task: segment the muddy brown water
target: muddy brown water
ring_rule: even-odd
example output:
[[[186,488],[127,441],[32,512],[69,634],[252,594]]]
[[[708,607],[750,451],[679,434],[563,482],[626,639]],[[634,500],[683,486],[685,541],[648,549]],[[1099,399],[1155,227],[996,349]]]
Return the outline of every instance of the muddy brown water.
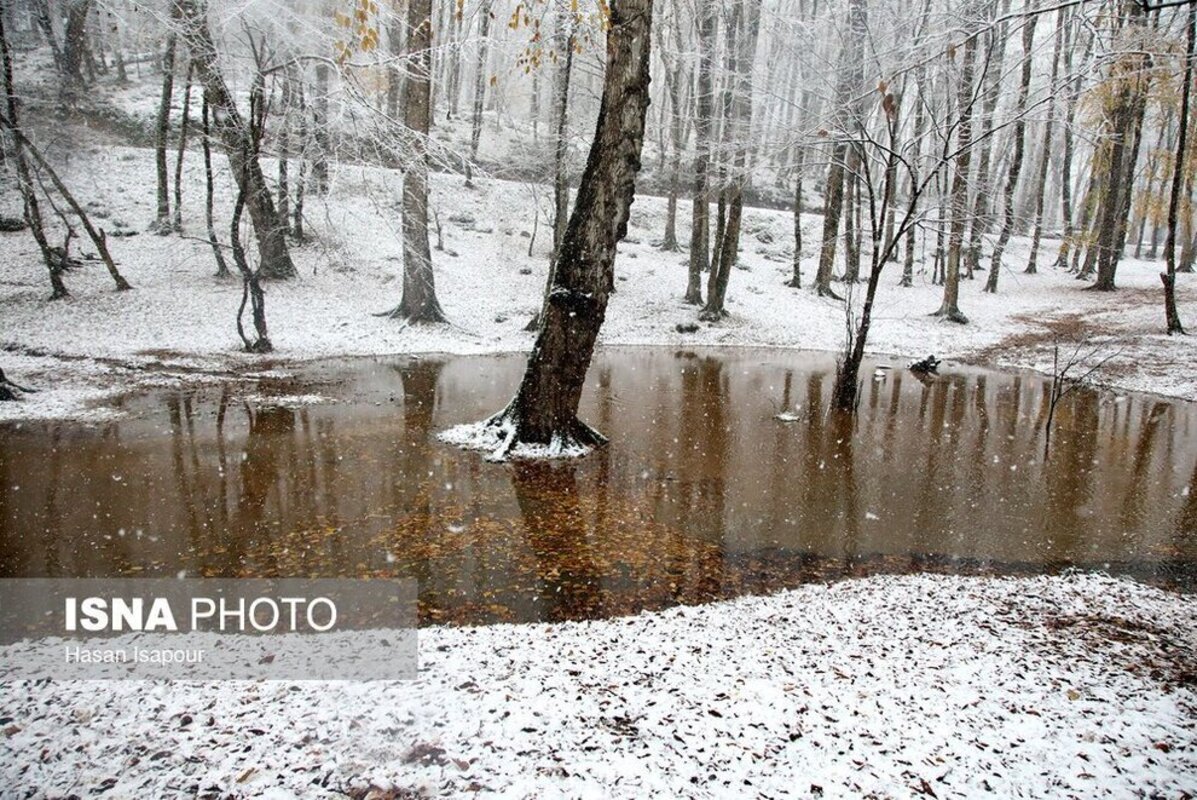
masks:
[[[1197,405],[1142,395],[1079,391],[1060,403],[1047,461],[1043,455],[1048,383],[1042,376],[950,366],[926,383],[885,359],[866,362],[860,409],[854,420],[825,413],[835,366],[829,355],[786,351],[613,348],[596,355],[581,414],[611,438],[611,445],[583,459],[565,462],[495,464],[435,441],[436,431],[495,412],[509,398],[523,371],[523,355],[341,360],[299,368],[292,377],[132,395],[120,402],[125,416],[105,424],[45,423],[0,426],[0,576],[410,576],[420,580],[421,616],[425,622],[529,621],[602,617],[875,572],[1040,573],[1072,568],[1103,570],[1190,592],[1197,582]],[[334,402],[293,407],[280,397],[316,394]]]

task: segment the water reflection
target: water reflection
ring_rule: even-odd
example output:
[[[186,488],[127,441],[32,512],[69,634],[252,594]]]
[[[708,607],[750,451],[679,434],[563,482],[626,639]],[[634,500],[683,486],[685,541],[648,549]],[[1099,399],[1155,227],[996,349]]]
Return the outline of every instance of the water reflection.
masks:
[[[131,416],[100,427],[45,424],[0,427],[0,574],[11,575],[411,576],[420,579],[422,619],[449,622],[584,618],[694,602],[839,576],[903,570],[1030,572],[1068,567],[1105,568],[1188,590],[1197,583],[1197,409],[1151,397],[1076,392],[1057,409],[1050,459],[1042,459],[1049,387],[1039,376],[957,369],[929,381],[872,364],[856,417],[826,413],[834,363],[826,356],[783,352],[623,349],[600,352],[583,401],[583,415],[612,437],[612,446],[581,462],[495,465],[435,442],[436,430],[481,416],[502,404],[522,374],[522,357],[367,360],[314,366],[299,379],[155,394],[125,401]],[[313,383],[338,403],[293,407],[261,397],[309,393]]]

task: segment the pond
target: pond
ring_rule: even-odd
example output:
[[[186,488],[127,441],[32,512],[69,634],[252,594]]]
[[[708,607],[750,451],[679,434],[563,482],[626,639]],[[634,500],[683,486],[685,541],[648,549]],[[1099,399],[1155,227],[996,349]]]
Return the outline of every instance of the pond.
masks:
[[[1050,383],[1043,376],[951,366],[926,381],[884,359],[866,361],[859,413],[853,419],[825,412],[835,369],[831,355],[781,350],[610,348],[597,352],[583,400],[582,416],[610,437],[612,444],[580,461],[496,464],[436,441],[437,431],[494,413],[510,398],[525,366],[524,355],[343,360],[301,367],[289,375],[128,396],[118,420],[102,424],[30,423],[0,427],[0,576],[405,576],[419,579],[422,622],[465,623],[595,618],[877,572],[1038,573],[1070,568],[1105,570],[1188,591],[1197,584],[1197,405],[1149,396],[1078,391],[1059,404],[1046,462],[1043,441]]]

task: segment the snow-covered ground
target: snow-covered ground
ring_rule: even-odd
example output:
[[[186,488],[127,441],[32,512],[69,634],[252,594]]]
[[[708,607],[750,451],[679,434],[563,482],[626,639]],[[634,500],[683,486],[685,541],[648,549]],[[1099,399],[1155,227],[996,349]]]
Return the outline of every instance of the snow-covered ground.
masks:
[[[90,683],[7,684],[0,691],[0,777],[13,796],[210,797],[509,797],[513,798],[784,797],[1183,797],[1197,786],[1197,601],[1106,577],[1074,575],[1056,578],[879,577],[601,622],[421,630],[421,675],[415,682],[222,684]]]
[[[48,282],[28,232],[0,234],[0,257],[7,266],[0,287],[0,367],[16,380],[45,389],[22,404],[2,404],[0,418],[103,415],[97,399],[153,381],[196,380],[257,364],[328,357],[419,352],[475,353],[526,350],[534,337],[523,329],[540,301],[547,268],[549,197],[544,187],[482,178],[474,190],[466,189],[460,176],[434,175],[432,205],[442,230],[444,249],[434,253],[438,292],[452,325],[409,327],[374,315],[398,303],[401,281],[398,198],[401,176],[394,171],[342,165],[328,199],[309,198],[306,217],[313,240],[294,250],[301,276],[268,286],[267,312],[276,354],[263,359],[241,355],[233,321],[240,298],[239,281],[215,281],[212,253],[204,240],[199,154],[188,157],[185,235],[161,237],[145,231],[154,216],[152,151],[115,146],[69,147],[62,141],[55,146],[67,179],[108,231],[130,230],[138,235],[112,239],[111,249],[135,291],[118,294],[98,262],[66,276],[72,298],[48,303]],[[930,250],[910,289],[898,289],[899,264],[884,275],[869,348],[873,352],[970,360],[1050,369],[1052,341],[1097,341],[1120,354],[1105,377],[1121,387],[1191,398],[1197,396],[1197,345],[1192,338],[1163,336],[1158,263],[1126,259],[1119,270],[1120,291],[1111,294],[1088,292],[1071,275],[1045,266],[1036,277],[1021,274],[1028,243],[1016,238],[1009,249],[999,294],[982,293],[983,278],[963,282],[961,305],[971,324],[944,323],[928,315],[939,306],[941,288],[929,282]],[[686,278],[685,253],[660,251],[665,206],[661,198],[639,197],[617,263],[618,284],[602,334],[603,344],[740,345],[838,349],[844,330],[842,303],[783,286],[789,274],[793,222],[786,212],[747,210],[741,264],[730,280],[728,320],[679,334],[677,324],[696,322],[696,310],[680,301]],[[1179,276],[1181,314],[1197,327],[1197,276]],[[229,218],[226,166],[221,158],[217,219]],[[813,253],[822,217],[810,214],[804,221],[808,251]],[[679,204],[679,239],[688,240],[689,204]],[[1056,243],[1049,241],[1042,263],[1053,262]],[[814,255],[806,259],[807,276],[814,272]]]

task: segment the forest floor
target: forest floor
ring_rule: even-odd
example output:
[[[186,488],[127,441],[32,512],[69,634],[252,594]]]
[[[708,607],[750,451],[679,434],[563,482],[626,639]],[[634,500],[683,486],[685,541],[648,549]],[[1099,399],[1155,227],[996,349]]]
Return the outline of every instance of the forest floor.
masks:
[[[0,418],[102,418],[113,413],[105,401],[132,389],[187,381],[221,379],[243,372],[319,358],[428,352],[477,353],[528,350],[535,337],[523,329],[539,305],[547,270],[549,198],[544,187],[485,178],[468,190],[458,175],[434,175],[432,202],[443,248],[434,252],[437,288],[450,325],[410,326],[375,315],[398,303],[402,269],[399,239],[399,172],[342,165],[327,198],[308,198],[308,241],[294,249],[299,277],[267,285],[267,313],[275,354],[257,357],[241,354],[234,321],[242,294],[239,280],[218,280],[202,224],[202,172],[197,154],[190,154],[185,174],[184,235],[158,236],[145,230],[154,219],[152,150],[117,146],[72,147],[59,142],[56,155],[65,177],[110,235],[113,254],[135,290],[117,294],[99,261],[67,274],[71,298],[50,302],[46,274],[28,232],[0,233],[0,259],[8,266],[0,281],[0,366],[16,381],[42,390],[22,403],[0,404]],[[943,290],[930,281],[931,242],[920,251],[913,288],[899,288],[900,264],[891,264],[882,279],[868,350],[909,359],[933,353],[941,358],[1050,371],[1054,345],[1069,355],[1079,342],[1092,361],[1114,356],[1099,378],[1121,389],[1197,398],[1197,340],[1164,335],[1158,261],[1123,259],[1116,293],[1090,292],[1068,272],[1052,268],[1058,242],[1046,240],[1039,275],[1023,275],[1028,240],[1016,237],[1007,253],[998,295],[982,293],[985,273],[962,283],[960,304],[970,324],[945,323],[931,316]],[[759,346],[835,350],[842,346],[845,304],[784,286],[791,273],[792,219],[786,212],[747,209],[740,264],[730,280],[727,319],[681,334],[678,325],[696,322],[696,309],[681,302],[687,272],[685,253],[660,249],[666,205],[660,197],[639,197],[617,263],[617,286],[601,336],[601,343],[678,346]],[[1197,275],[1180,275],[1178,282],[1181,315],[1197,328]],[[229,218],[227,169],[218,161],[217,219]],[[806,252],[814,253],[822,217],[804,215]],[[679,240],[688,241],[689,203],[679,203]],[[804,274],[809,282],[814,255],[804,258]],[[86,255],[92,246],[81,241],[75,251]]]
[[[539,798],[912,797],[1188,797],[1197,779],[1197,599],[1096,575],[1009,579],[911,575],[811,585],[778,594],[597,622],[421,630],[421,669],[415,682],[256,683],[46,682],[6,684],[0,692],[0,777],[23,796],[342,798],[486,797]]]

